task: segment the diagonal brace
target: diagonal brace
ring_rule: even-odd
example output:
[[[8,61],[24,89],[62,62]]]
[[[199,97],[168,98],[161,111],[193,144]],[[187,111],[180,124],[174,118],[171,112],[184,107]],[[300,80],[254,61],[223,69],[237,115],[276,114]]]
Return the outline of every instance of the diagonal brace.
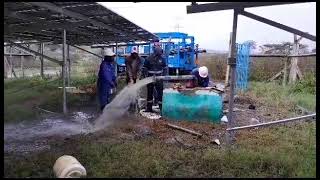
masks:
[[[242,15],[253,19],[264,23],[278,28],[303,37],[312,41],[316,41],[316,36],[314,36],[312,35],[290,27],[279,23],[265,18],[248,12],[243,10],[242,10],[238,13]]]

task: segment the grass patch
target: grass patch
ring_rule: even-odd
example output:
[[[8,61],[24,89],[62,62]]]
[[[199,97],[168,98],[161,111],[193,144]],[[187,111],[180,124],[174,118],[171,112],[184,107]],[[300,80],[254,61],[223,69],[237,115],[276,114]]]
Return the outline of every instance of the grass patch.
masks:
[[[135,141],[115,142],[97,142],[85,136],[64,144],[64,148],[57,151],[45,152],[28,158],[13,165],[17,158],[10,157],[5,159],[5,167],[6,177],[53,177],[52,167],[56,159],[65,153],[76,157],[87,170],[88,177],[315,177],[316,171],[316,156],[315,122],[307,122],[305,123],[297,124],[290,127],[282,126],[248,132],[243,131],[239,134],[236,146],[230,152],[221,147],[221,149],[210,146],[200,149],[186,149],[173,145],[167,145],[157,138],[147,138]],[[58,143],[52,146],[61,147]],[[110,137],[102,137],[106,140]]]
[[[86,169],[89,177],[316,177],[316,131],[315,122],[297,122],[286,125],[282,125],[250,131],[240,131],[237,135],[237,142],[231,151],[221,148],[210,146],[197,149],[186,149],[173,145],[168,145],[158,138],[153,137],[132,141],[122,141],[110,142],[111,137],[100,137],[104,143],[98,141],[99,139],[88,136],[78,136],[67,141],[56,141],[51,144],[52,150],[24,157],[11,154],[5,155],[4,162],[5,177],[54,177],[52,169],[56,159],[65,154],[71,155],[77,158]],[[289,110],[297,104],[310,110],[314,110],[316,101],[315,95],[311,90],[313,85],[309,82],[302,82],[303,86],[298,83],[284,87],[276,83],[250,82],[249,94],[257,97],[264,104]],[[24,87],[11,81],[5,87],[8,96],[4,103],[11,103],[5,106],[5,116],[12,120],[16,114],[28,116],[28,111],[20,112],[16,109],[25,110],[24,102],[34,98],[41,94],[45,94],[45,107],[51,110],[55,108],[61,108],[62,93],[57,88],[58,84],[51,83],[40,80],[32,80],[47,89],[39,88],[36,96],[26,90],[23,96],[14,101],[14,96],[9,93]],[[90,76],[83,80],[73,80],[74,86],[94,83],[94,78]],[[69,102],[78,101],[76,97],[71,97]],[[20,82],[28,87],[31,83]]]
[[[284,87],[276,82],[271,82],[267,83],[263,82],[250,82],[250,87],[248,91],[252,93],[264,103],[271,106],[275,106],[281,108],[287,108],[288,110],[292,109],[297,105],[301,106],[311,111],[315,111],[316,103],[316,94],[309,90],[315,88],[315,84],[306,86],[301,86],[301,84],[308,84],[304,82],[309,81],[308,79],[304,81],[300,81],[295,84]]]

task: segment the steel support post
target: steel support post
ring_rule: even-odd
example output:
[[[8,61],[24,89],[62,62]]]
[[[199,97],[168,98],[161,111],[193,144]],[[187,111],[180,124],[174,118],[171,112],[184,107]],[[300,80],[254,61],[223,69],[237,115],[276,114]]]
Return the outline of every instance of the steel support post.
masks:
[[[63,112],[66,116],[67,113],[67,109],[66,94],[66,49],[65,51],[66,45],[66,31],[64,28],[63,33],[63,41],[62,48],[63,46],[62,51],[63,56],[62,71],[63,87]]]
[[[233,23],[232,34],[231,43],[230,54],[230,58],[228,58],[228,64],[230,67],[230,74],[231,72],[229,99],[229,105],[228,124],[228,128],[232,128],[234,126],[233,117],[234,96],[236,68],[236,38],[237,28],[238,14],[238,10],[234,8]],[[227,143],[230,144],[231,144],[231,142],[234,137],[234,133],[232,131],[231,133],[227,133]]]
[[[40,54],[41,52],[40,59],[40,74],[43,79],[44,77],[44,66],[43,68],[44,64],[43,58],[44,50],[44,45],[41,41],[40,46]]]
[[[70,87],[70,78],[71,68],[70,53],[70,48],[69,50],[70,46],[68,44],[67,46],[67,60],[68,64],[67,73],[67,78],[68,82],[67,80],[68,87]]]

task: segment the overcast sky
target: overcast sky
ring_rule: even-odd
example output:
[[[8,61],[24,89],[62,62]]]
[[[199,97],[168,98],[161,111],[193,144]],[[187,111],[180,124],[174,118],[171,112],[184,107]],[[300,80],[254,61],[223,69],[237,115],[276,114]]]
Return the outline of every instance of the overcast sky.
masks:
[[[180,27],[179,31],[194,36],[197,44],[198,42],[200,48],[219,50],[228,50],[229,35],[232,28],[232,24],[233,10],[188,14],[186,12],[186,6],[191,3],[179,2],[143,2],[139,3],[123,2],[101,2],[101,4],[145,29],[151,32],[168,32],[177,31],[177,23]],[[310,3],[303,3],[288,5],[281,5],[269,7],[250,8],[246,8],[247,11],[292,27],[316,36],[316,2]],[[293,34],[287,32],[260,22],[250,19],[240,15],[238,21],[237,42],[240,43],[244,41],[251,40],[257,41],[258,45],[268,43],[280,43],[284,41],[293,41]],[[304,38],[301,42],[309,45],[310,49],[315,48],[316,43]]]

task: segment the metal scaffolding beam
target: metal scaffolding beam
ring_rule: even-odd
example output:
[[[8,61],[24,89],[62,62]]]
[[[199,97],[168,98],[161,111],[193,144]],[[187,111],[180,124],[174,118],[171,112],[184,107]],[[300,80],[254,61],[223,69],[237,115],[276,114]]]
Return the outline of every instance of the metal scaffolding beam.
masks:
[[[105,28],[114,32],[121,34],[123,34],[125,31],[114,28],[113,27],[106,24],[89,18],[79,13],[73,12],[55,5],[55,4],[47,2],[28,2],[36,6],[46,8],[52,11],[66,15],[74,18],[84,20],[89,22],[93,24],[94,25]],[[137,37],[144,39],[144,38],[137,36],[137,34],[126,32],[127,35],[134,39],[138,39]]]
[[[314,36],[312,35],[290,27],[279,23],[265,18],[248,12],[246,11],[240,11],[239,14],[264,23],[278,28],[284,30],[288,32],[293,33],[310,40],[312,41],[316,41],[316,36]]]
[[[15,44],[15,43],[9,40],[8,39],[9,44],[10,42],[12,46],[15,46],[21,49],[22,49],[27,52],[33,54],[37,56],[42,56],[48,60],[59,64],[62,64],[63,62],[47,56],[46,55],[42,55],[42,54],[36,51],[30,49],[19,44]]]
[[[75,45],[71,45],[71,46],[86,52],[100,58],[104,58],[103,57],[97,54],[91,52],[80,47]]]
[[[138,26],[132,22],[117,14],[104,6],[94,2],[86,3],[88,2],[22,2],[4,2],[4,38],[14,42],[18,41],[33,40],[44,42],[53,42],[53,44],[62,44],[63,40],[61,36],[61,32],[64,28],[68,33],[66,39],[69,45],[81,45],[108,44],[116,41],[119,43],[125,43],[134,40],[142,40],[144,41],[157,38],[155,34],[149,32]]]
[[[187,6],[187,14],[205,12],[216,11],[225,10],[240,9],[265,6],[282,5],[287,4],[302,3],[306,3],[304,2],[217,2],[219,3],[214,3],[198,4],[194,4]]]

